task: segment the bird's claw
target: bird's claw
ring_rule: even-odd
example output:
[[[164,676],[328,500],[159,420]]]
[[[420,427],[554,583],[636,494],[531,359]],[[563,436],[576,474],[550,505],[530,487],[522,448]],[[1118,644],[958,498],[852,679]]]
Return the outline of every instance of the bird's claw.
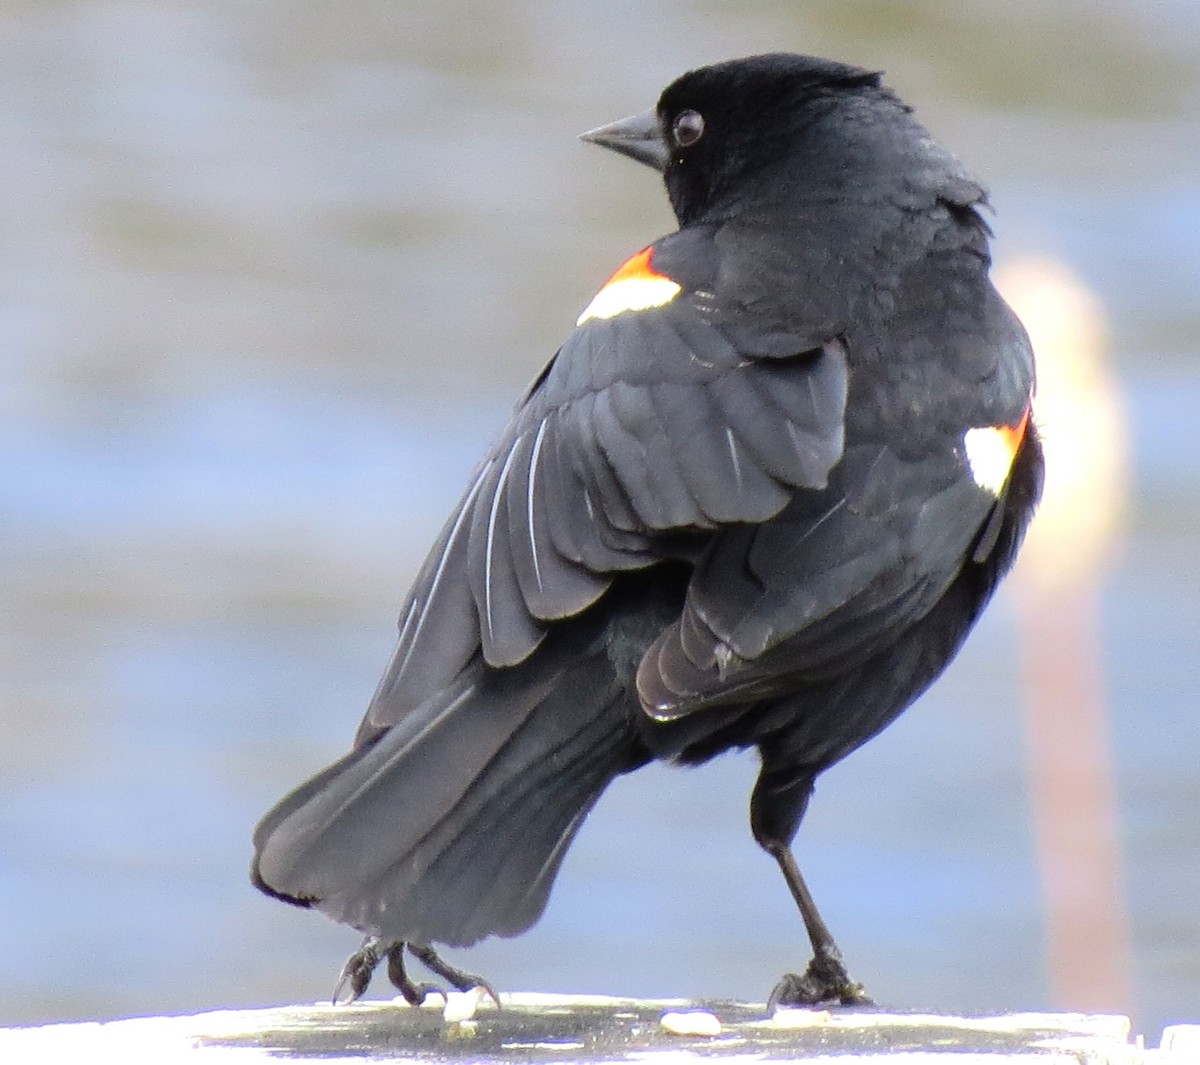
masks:
[[[457,968],[443,961],[432,947],[396,942],[385,944],[377,937],[371,936],[365,939],[357,951],[348,958],[340,973],[333,997],[334,1005],[348,1005],[359,999],[367,989],[377,966],[386,956],[388,979],[409,1005],[420,1006],[429,993],[445,995],[444,989],[434,984],[414,982],[408,974],[403,955],[406,947],[415,958],[457,990],[465,992],[477,987],[500,1008],[500,999],[494,988],[481,977]]]
[[[374,971],[381,959],[379,938],[375,937],[366,937],[358,950],[348,958],[341,971],[332,999],[334,1005],[349,1005],[361,997],[369,985]],[[343,995],[348,989],[349,995]]]
[[[478,988],[491,999],[497,1008],[501,1008],[501,1002],[498,994],[490,983],[482,977],[451,965],[443,960],[432,947],[409,944],[409,951],[425,966],[460,992],[466,992]]]
[[[772,991],[768,1003],[768,1013],[779,1007],[810,1006],[829,1003],[836,1003],[847,1006],[868,1006],[873,1005],[862,984],[850,978],[840,958],[818,956],[813,958],[804,974],[785,973]]]

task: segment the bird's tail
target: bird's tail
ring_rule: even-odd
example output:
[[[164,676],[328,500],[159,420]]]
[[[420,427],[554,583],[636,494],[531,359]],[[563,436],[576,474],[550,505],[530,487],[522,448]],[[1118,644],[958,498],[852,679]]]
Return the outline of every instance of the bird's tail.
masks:
[[[398,722],[297,789],[266,815],[255,831],[254,881],[263,891],[389,940],[467,945],[489,935],[515,936],[540,917],[565,850],[585,816],[612,778],[646,760],[634,734],[629,702],[602,647],[588,653],[562,645],[543,648],[522,666],[493,672],[476,663],[450,688],[399,718]]]

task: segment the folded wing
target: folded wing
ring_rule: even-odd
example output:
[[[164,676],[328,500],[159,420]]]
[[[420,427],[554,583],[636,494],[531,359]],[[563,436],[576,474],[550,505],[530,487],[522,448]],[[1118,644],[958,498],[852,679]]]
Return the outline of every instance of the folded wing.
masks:
[[[399,721],[409,709],[449,685],[479,650],[492,667],[522,662],[541,643],[549,622],[576,614],[595,601],[620,571],[645,567],[679,550],[680,537],[735,523],[761,523],[784,509],[797,488],[822,489],[842,453],[847,381],[846,351],[837,337],[813,338],[778,321],[723,302],[716,274],[688,277],[688,262],[720,263],[713,253],[691,256],[682,244],[710,239],[691,230],[666,238],[642,254],[644,276],[654,279],[659,260],[670,263],[678,294],[644,307],[652,288],[620,292],[598,303],[604,313],[581,316],[581,323],[514,412],[511,422],[480,467],[420,572],[402,613],[398,648],[364,721],[360,741]],[[630,281],[629,263],[603,291]],[[757,334],[746,321],[761,321]],[[736,331],[722,322],[737,318]]]

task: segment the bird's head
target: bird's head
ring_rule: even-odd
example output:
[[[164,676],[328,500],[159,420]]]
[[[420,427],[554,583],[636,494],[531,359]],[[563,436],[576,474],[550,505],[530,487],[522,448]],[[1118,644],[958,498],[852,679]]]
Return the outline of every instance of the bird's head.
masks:
[[[741,207],[752,202],[756,177],[803,160],[809,131],[824,124],[820,120],[839,109],[848,96],[874,95],[896,109],[898,102],[880,86],[880,73],[830,60],[796,54],[776,53],[731,60],[689,71],[667,86],[654,109],[589,131],[582,138],[631,157],[660,171],[681,224],[720,212],[735,193]],[[814,158],[808,162],[819,170],[821,160]],[[809,144],[808,151],[819,152],[817,144]]]

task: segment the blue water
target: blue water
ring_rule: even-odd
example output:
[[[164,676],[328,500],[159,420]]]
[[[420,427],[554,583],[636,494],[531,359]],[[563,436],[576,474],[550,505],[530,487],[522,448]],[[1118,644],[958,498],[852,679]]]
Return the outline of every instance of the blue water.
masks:
[[[739,14],[714,6],[493,5],[472,35],[449,10],[353,2],[329,15],[282,6],[85,4],[16,6],[0,14],[0,231],[9,250],[0,269],[0,729],[0,1023],[316,999],[328,994],[354,934],[260,897],[245,882],[252,824],[281,793],[344,750],[390,650],[402,592],[483,447],[595,286],[628,251],[669,226],[660,195],[642,173],[582,152],[571,134],[642,106],[671,75],[695,62],[770,46],[802,47],[885,66],[938,132],[992,181],[1001,250],[1046,249],[1070,261],[1106,303],[1132,428],[1133,495],[1125,545],[1105,583],[1102,626],[1134,952],[1138,1025],[1200,1015],[1199,715],[1200,376],[1196,355],[1200,269],[1200,28],[1191,8],[1112,4],[1058,8],[1044,50],[1009,72],[993,60],[1004,91],[963,70],[979,41],[1019,16],[1036,28],[1040,7],[974,3],[936,40],[916,40],[871,5],[769,5]],[[909,715],[823,780],[797,846],[814,890],[856,973],[886,1004],[958,1010],[1052,1006],[1028,801],[1012,602],[1003,595],[951,672]],[[460,959],[506,988],[762,998],[779,972],[805,962],[802,930],[772,865],[751,843],[745,820],[754,759],[731,756],[695,772],[653,767],[613,786],[572,849],[545,919],[524,938],[485,944]],[[1080,54],[1121,57],[1129,107],[1111,84],[1089,113],[1087,93],[1065,91]],[[936,7],[910,4],[917,24]]]

